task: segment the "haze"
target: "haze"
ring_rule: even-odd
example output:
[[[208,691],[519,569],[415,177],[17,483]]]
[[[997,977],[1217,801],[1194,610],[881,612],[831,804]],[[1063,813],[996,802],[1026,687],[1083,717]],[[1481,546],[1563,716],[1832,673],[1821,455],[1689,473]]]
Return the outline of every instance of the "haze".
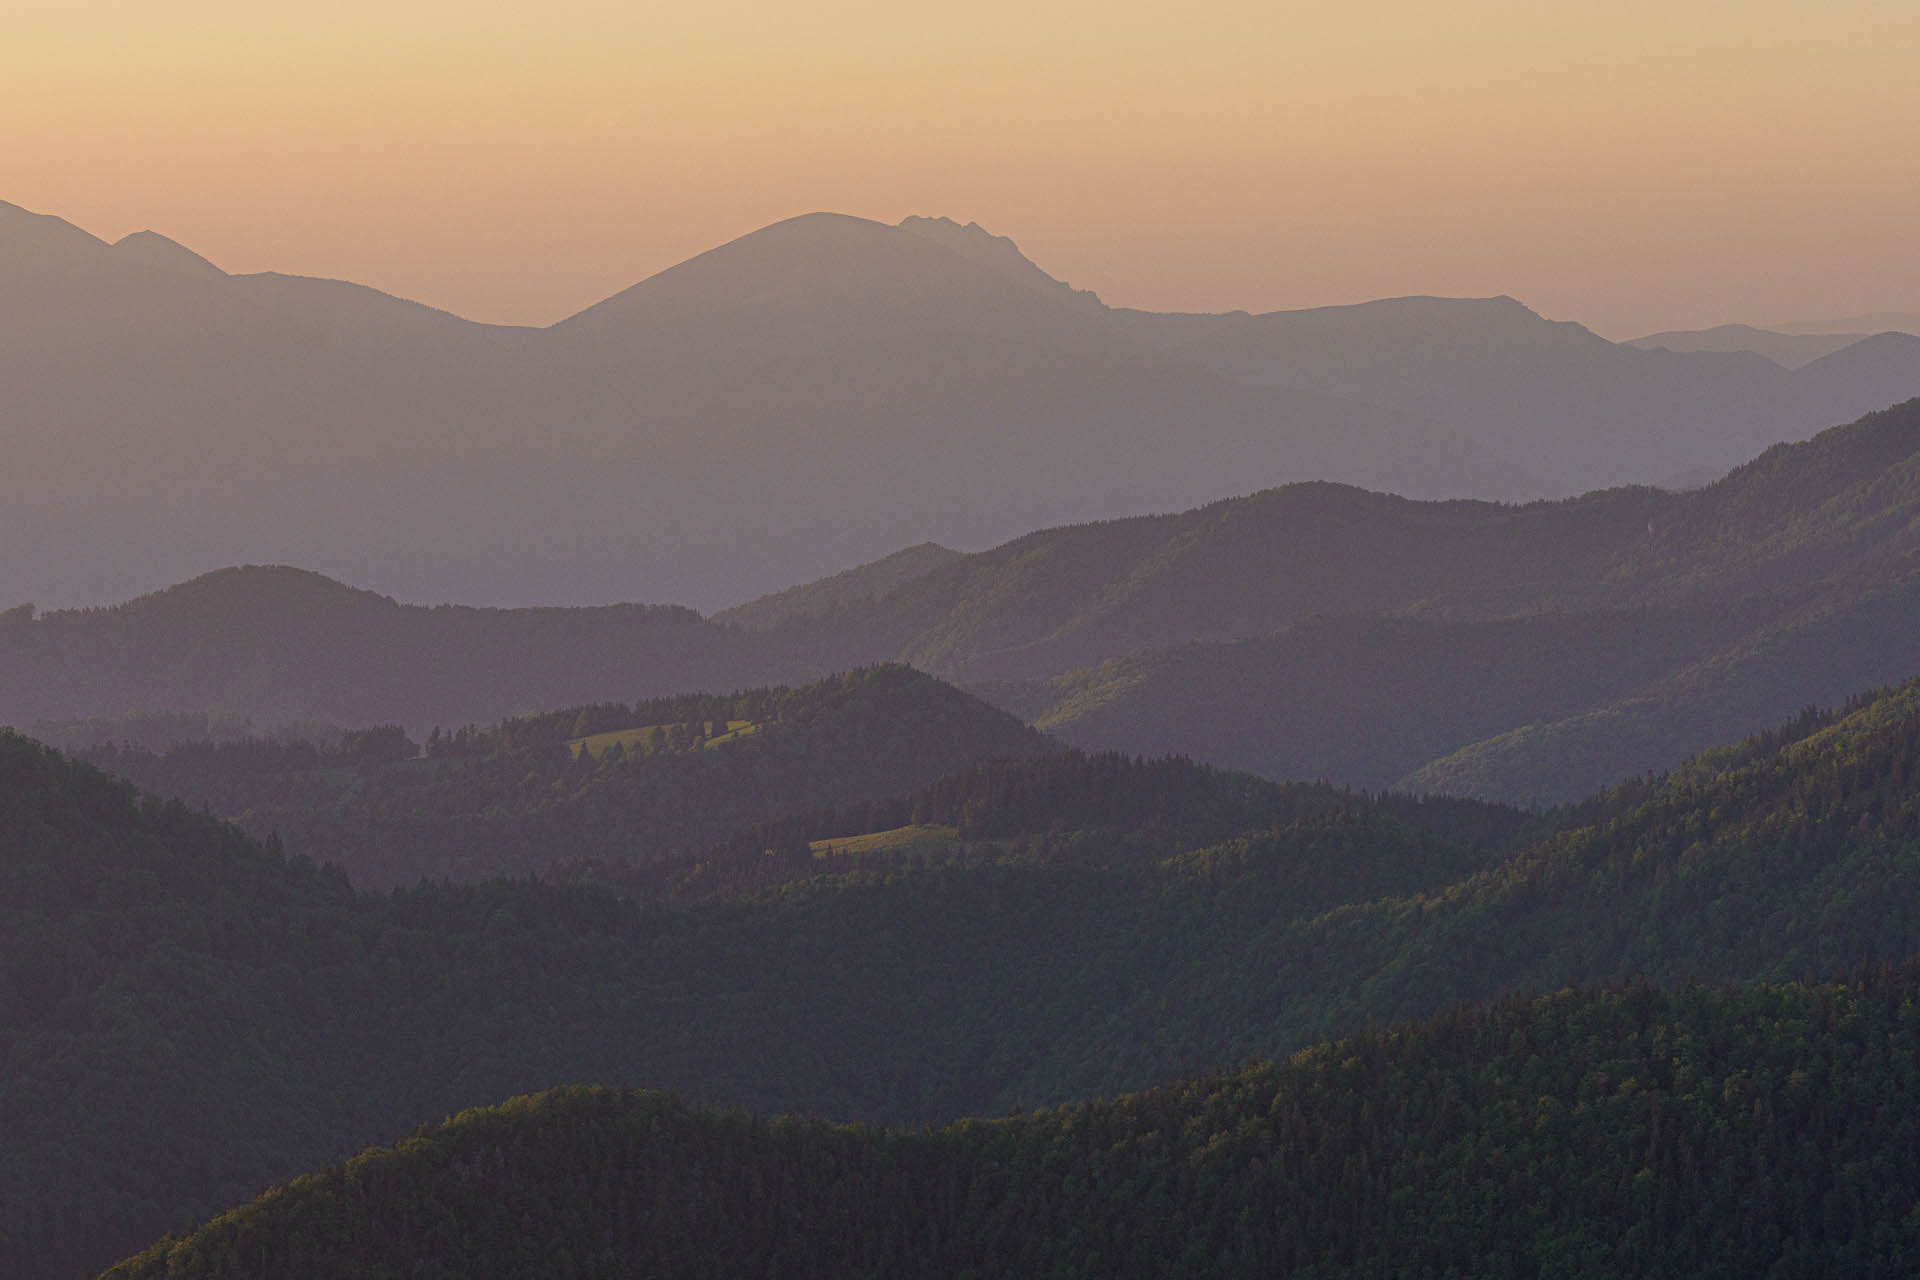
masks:
[[[290,7],[201,0],[167,6],[15,0],[0,61],[5,199],[57,213],[109,238],[153,226],[233,271],[277,270],[358,280],[480,320],[546,324],[731,236],[809,209],[835,209],[888,222],[919,212],[979,220],[1109,303],[1167,310],[1277,310],[1415,293],[1514,297],[1617,338],[1663,329],[1914,309],[1920,261],[1907,216],[1920,194],[1907,128],[1920,114],[1920,7],[1855,0],[1809,9],[1784,3],[1422,4],[1164,6],[1138,3],[960,6],[431,2]]]

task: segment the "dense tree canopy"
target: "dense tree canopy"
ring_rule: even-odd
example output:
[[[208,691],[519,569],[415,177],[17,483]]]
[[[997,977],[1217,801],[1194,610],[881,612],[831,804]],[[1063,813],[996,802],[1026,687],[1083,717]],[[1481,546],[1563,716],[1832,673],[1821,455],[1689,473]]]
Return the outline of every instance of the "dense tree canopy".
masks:
[[[1837,986],[1658,992],[1644,986],[1504,1002],[1484,1013],[1456,1010],[1410,1028],[1365,1034],[1235,1074],[1204,1077],[1154,1092],[925,1132],[874,1130],[688,1108],[661,1094],[568,1088],[465,1115],[276,1190],[183,1238],[160,1243],[109,1273],[111,1280],[288,1277],[755,1275],[1082,1277],[1247,1276],[1905,1276],[1920,1263],[1920,980],[1910,969]]]
[[[1543,821],[1495,809],[1266,784],[1185,764],[1057,754],[965,772],[896,802],[954,820],[948,848],[804,857],[811,870],[687,895],[685,904],[625,902],[598,886],[512,881],[357,894],[342,877],[16,738],[0,738],[0,1213],[0,1270],[21,1276],[68,1275],[428,1118],[569,1081],[668,1089],[690,1101],[910,1126],[1111,1096],[1473,1001],[1646,975],[1671,990],[1688,981],[1801,980],[1907,957],[1920,911],[1920,686],[1820,714]],[[1504,1137],[1466,1147],[1497,1164],[1514,1145]],[[1688,1141],[1676,1166],[1712,1148]]]
[[[556,862],[589,859],[643,864],[705,848],[747,826],[822,807],[880,800],[977,761],[1045,753],[1055,745],[1000,710],[909,668],[896,665],[858,669],[811,685],[584,706],[426,734],[425,759],[408,750],[398,726],[350,731],[338,740],[266,739],[177,743],[166,751],[109,743],[78,754],[158,794],[179,797],[281,841],[290,851],[343,866],[357,886],[379,888],[429,879],[546,873]]]

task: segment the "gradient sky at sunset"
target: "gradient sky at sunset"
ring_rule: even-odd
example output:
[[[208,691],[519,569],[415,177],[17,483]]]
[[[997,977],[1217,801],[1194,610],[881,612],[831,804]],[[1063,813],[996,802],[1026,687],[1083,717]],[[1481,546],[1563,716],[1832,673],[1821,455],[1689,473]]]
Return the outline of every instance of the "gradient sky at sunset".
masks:
[[[237,272],[272,269],[351,278],[481,319],[545,324],[731,236],[796,213],[825,208],[891,221],[911,213],[944,214],[1011,236],[1043,267],[1118,304],[1170,309],[1278,309],[1412,293],[1513,296],[1618,338],[1658,328],[1919,309],[1920,5],[1907,0],[1452,3],[1011,3],[614,3],[603,0],[347,0],[301,7],[247,0],[8,0],[0,57],[0,198],[67,218],[108,239],[151,226]]]

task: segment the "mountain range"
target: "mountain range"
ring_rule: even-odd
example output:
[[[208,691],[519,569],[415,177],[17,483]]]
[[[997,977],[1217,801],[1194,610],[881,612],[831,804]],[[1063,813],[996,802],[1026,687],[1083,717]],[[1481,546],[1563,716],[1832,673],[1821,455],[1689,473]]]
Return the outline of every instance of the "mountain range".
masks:
[[[1702,330],[1661,332],[1632,340],[1629,344],[1640,348],[1687,352],[1751,352],[1789,369],[1796,369],[1864,340],[1870,334],[1854,332],[1832,333],[1787,333],[1740,324],[1730,324]]]
[[[1731,466],[1761,449],[1920,392],[1920,338],[1886,333],[1789,370],[1748,353],[1642,351],[1539,316],[1513,300],[1409,298],[1267,315],[1166,315],[1115,309],[1050,277],[1004,239],[939,218],[894,225],[820,213],[778,223],[669,269],[545,330],[482,325],[352,284],[271,274],[232,276],[153,232],[109,244],[55,218],[0,205],[0,421],[10,465],[0,479],[0,533],[15,551],[0,570],[0,600],[99,604],[223,563],[302,563],[403,598],[509,603],[643,599],[719,608],[925,541],[974,548],[1062,522],[1181,508],[1266,486],[1319,478],[1415,497],[1541,498]]]
[[[0,1276],[233,1277],[1907,1275],[1920,1268],[1920,318],[1900,313],[1608,339],[1507,298],[1405,297],[1255,316],[1113,308],[974,223],[805,214],[711,249],[544,328],[482,324],[345,281],[233,273],[151,230],[109,243],[59,219],[0,206]]]
[[[1920,400],[1761,454],[1706,488],[1680,493],[1639,486],[1520,506],[1468,501],[1424,502],[1320,482],[1290,486],[1179,513],[1041,530],[972,556],[928,545],[707,618],[683,607],[493,610],[409,606],[299,570],[228,569],[111,609],[0,614],[0,719],[74,746],[140,738],[132,713],[192,713],[267,732],[290,723],[347,728],[394,722],[416,735],[566,706],[812,680],[853,667],[897,660],[966,686],[1075,746],[1155,754],[1171,752],[1276,778],[1435,790],[1535,805],[1571,800],[1819,704],[1920,673],[1920,582],[1913,561],[1920,502]]]

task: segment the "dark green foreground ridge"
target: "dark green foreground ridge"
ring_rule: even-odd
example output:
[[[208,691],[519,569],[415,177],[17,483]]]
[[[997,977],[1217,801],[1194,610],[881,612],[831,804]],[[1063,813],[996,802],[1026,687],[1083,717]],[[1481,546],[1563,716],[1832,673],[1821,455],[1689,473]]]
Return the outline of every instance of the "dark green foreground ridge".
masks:
[[[932,1130],[894,1131],[690,1108],[661,1093],[565,1088],[476,1111],[282,1186],[182,1238],[164,1241],[107,1273],[114,1280],[202,1277],[711,1276],[1889,1276],[1913,1274],[1920,1258],[1920,975],[1912,967],[1843,985],[1563,992],[1332,1043],[1275,1063],[1135,1095]]]

